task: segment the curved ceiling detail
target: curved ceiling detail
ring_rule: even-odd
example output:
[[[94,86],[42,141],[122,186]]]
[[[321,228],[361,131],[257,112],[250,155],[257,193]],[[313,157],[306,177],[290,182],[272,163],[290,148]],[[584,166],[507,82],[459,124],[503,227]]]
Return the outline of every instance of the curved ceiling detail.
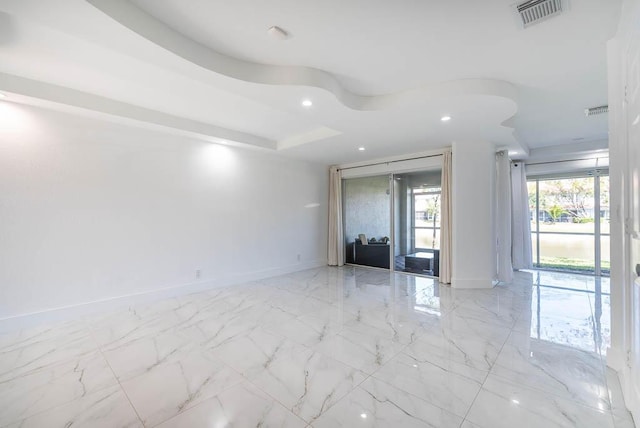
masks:
[[[219,53],[189,38],[148,14],[127,0],[85,0],[90,4],[122,25],[153,43],[192,63],[218,74],[248,82],[260,84],[315,87],[330,92],[344,105],[354,110],[363,111],[374,111],[385,110],[401,106],[415,105],[434,98],[476,95],[503,98],[513,103],[513,115],[517,110],[517,91],[515,86],[505,81],[486,79],[470,79],[450,81],[433,85],[427,85],[395,93],[380,95],[363,95],[355,93],[344,87],[332,73],[320,69],[302,66],[285,66],[264,64],[243,60]]]

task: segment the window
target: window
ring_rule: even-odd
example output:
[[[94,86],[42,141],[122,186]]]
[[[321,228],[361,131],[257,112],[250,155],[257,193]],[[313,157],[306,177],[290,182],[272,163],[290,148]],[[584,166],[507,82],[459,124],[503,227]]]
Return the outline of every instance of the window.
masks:
[[[608,274],[610,269],[609,244],[609,178],[606,172],[596,170],[570,177],[566,176],[533,178],[528,181],[534,266],[548,269],[600,274]]]
[[[414,245],[416,250],[423,249],[439,249],[440,239],[440,211],[441,187],[427,187],[425,188],[416,188],[412,189],[414,213],[413,226]]]

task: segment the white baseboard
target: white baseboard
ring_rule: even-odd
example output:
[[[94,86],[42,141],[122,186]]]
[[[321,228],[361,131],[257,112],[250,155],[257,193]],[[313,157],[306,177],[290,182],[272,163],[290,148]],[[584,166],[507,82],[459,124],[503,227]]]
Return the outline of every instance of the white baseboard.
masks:
[[[244,272],[225,275],[212,279],[189,283],[162,287],[157,289],[75,304],[62,307],[50,308],[40,311],[15,315],[0,319],[0,332],[9,331],[45,323],[75,319],[89,315],[127,307],[134,305],[149,303],[168,298],[195,293],[222,287],[240,284],[327,265],[326,260],[315,260],[307,262],[250,272]]]
[[[634,421],[640,421],[640,385],[636,385],[633,381],[630,373],[628,367],[625,366],[623,369],[617,371],[618,378],[620,382],[626,407],[632,415]]]
[[[617,372],[624,370],[625,366],[625,358],[624,353],[617,348],[613,348],[609,347],[606,352],[606,362],[607,366],[611,368]]]

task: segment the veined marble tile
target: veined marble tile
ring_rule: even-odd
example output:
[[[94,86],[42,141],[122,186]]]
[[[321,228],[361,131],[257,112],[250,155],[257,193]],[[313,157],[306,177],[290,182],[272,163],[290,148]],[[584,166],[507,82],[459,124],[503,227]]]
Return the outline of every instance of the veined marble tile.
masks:
[[[246,320],[242,316],[242,312],[233,318],[219,318],[213,315],[186,328],[178,330],[178,333],[185,336],[190,340],[208,349],[213,349],[235,338],[243,335],[258,327],[256,323]]]
[[[72,322],[50,329],[38,329],[16,334],[12,340],[7,339],[7,344],[0,351],[0,383],[14,378],[43,368],[48,366],[70,360],[93,352],[98,349],[89,331],[82,322]]]
[[[241,382],[245,379],[235,371],[216,358],[209,352],[202,349],[197,346],[193,346],[186,349],[174,358],[154,366],[146,373],[121,383],[123,388],[137,412],[146,426],[152,426],[164,421],[193,406]]]
[[[598,354],[590,353],[564,346],[531,338],[526,334],[512,333],[503,348],[490,373],[522,386],[554,394],[583,404],[593,408],[609,410],[610,406],[604,371],[604,365]]]
[[[487,321],[483,321],[471,318],[465,317],[453,312],[453,313],[442,315],[440,325],[441,329],[450,331],[454,334],[469,336],[474,336],[483,339],[496,345],[502,346],[509,336],[510,329],[504,326]]]
[[[269,365],[251,379],[254,384],[276,399],[294,413],[306,421],[311,422],[364,380],[366,376],[363,372],[301,346],[286,349],[284,353],[277,355]]]
[[[9,426],[11,428],[74,427],[101,428],[110,428],[117,427],[126,428],[143,427],[134,410],[119,386],[114,386],[87,395],[78,400],[73,401],[69,403],[37,414]]]
[[[269,333],[261,328],[257,328],[247,333],[234,338],[216,347],[213,352],[215,356],[246,377],[251,378],[266,368],[270,366],[272,362],[285,353],[291,348],[298,346],[288,339],[282,336]]]
[[[121,382],[136,376],[149,372],[159,365],[176,359],[192,341],[186,336],[171,332],[165,332],[154,336],[144,337],[128,342],[119,347],[104,351],[104,355],[118,378]]]
[[[318,418],[313,424],[314,428],[363,427],[386,427],[421,428],[425,427],[442,428],[458,428],[463,419],[399,389],[373,378],[369,378],[360,386],[350,393],[334,406]]]
[[[537,339],[558,344],[585,351],[600,354],[602,349],[602,343],[598,343],[598,338],[595,334],[593,319],[591,314],[580,320],[573,318],[562,318],[558,316],[547,316],[542,314],[538,317],[534,314],[532,318],[529,330],[525,330],[526,324],[519,324],[523,327],[514,328],[515,332],[529,333],[530,336]]]
[[[446,369],[482,382],[485,378],[498,356],[501,349],[509,334],[509,329],[504,329],[491,337],[482,337],[482,335],[475,335],[473,330],[467,331],[459,331],[448,328],[435,328],[423,335],[415,342],[406,347],[403,352],[422,362],[429,362]]]
[[[479,425],[474,424],[471,422],[467,420],[465,420],[460,427],[461,428],[493,428],[491,427],[482,427]]]
[[[3,331],[0,335],[0,352],[5,352],[53,339],[56,339],[61,337],[79,333],[86,334],[87,330],[86,324],[81,320],[67,321],[44,325],[35,325],[16,330]]]
[[[490,376],[484,384],[466,417],[470,421],[483,426],[499,428],[510,428],[517,426],[525,428],[554,427],[607,428],[613,428],[613,421],[609,410],[597,410],[554,395],[521,387],[505,381],[495,376]]]
[[[512,328],[520,316],[521,308],[513,306],[509,304],[502,304],[499,300],[483,299],[478,299],[470,298],[460,303],[449,315],[456,316],[493,324],[501,327]]]
[[[294,317],[328,310],[332,308],[331,304],[325,301],[315,298],[315,296],[301,295],[293,292],[278,290],[277,292],[273,293],[269,299],[263,303],[267,307],[277,309],[284,313]]]
[[[112,313],[107,316],[96,319],[89,320],[92,333],[98,345],[104,350],[108,350],[120,347],[144,337],[148,337],[154,335],[170,330],[181,321],[174,312],[170,311],[164,312],[140,314],[136,308],[130,308],[129,310]]]
[[[464,376],[431,363],[418,360],[402,352],[374,373],[373,377],[390,384],[402,390],[425,400],[436,406],[460,416],[464,417],[481,386],[481,382],[469,377]]]
[[[365,334],[362,329],[357,331],[348,329],[344,329],[340,333],[331,336],[316,345],[312,349],[362,371],[369,374],[373,373],[403,349],[404,345],[389,339],[386,334],[380,334],[373,328]]]
[[[311,347],[319,344],[326,340],[340,331],[342,327],[337,326],[333,321],[312,316],[301,316],[280,324],[265,324],[263,328],[267,331],[272,333],[281,335],[296,343]]]
[[[98,351],[88,354],[57,365],[52,365],[0,382],[0,427],[25,418],[35,414],[83,397],[95,391],[112,386],[117,385],[117,381],[106,361]]]
[[[211,398],[165,422],[157,426],[162,428],[205,427],[265,427],[302,428],[308,425],[263,392],[249,383],[245,382],[223,392],[215,397]]]
[[[87,317],[87,322],[73,322],[0,334],[0,425],[28,416],[24,426],[63,426],[77,416],[72,426],[101,426],[128,426],[131,407],[122,393],[104,397],[105,407],[89,398],[112,388],[114,376],[98,363],[98,346],[150,426],[168,418],[166,426],[199,426],[215,421],[242,426],[303,426],[307,424],[368,424],[408,426],[426,417],[427,423],[475,428],[495,428],[492,419],[462,421],[487,375],[491,380],[480,397],[493,403],[495,414],[512,411],[502,395],[504,387],[492,392],[491,382],[511,384],[559,405],[555,408],[546,408],[525,419],[533,421],[540,417],[550,426],[558,422],[556,409],[572,418],[572,406],[586,406],[588,412],[611,409],[611,420],[625,428],[632,422],[629,414],[619,404],[614,383],[606,378],[602,356],[608,340],[609,296],[585,293],[598,285],[566,274],[554,274],[555,285],[583,287],[578,291],[553,290],[548,287],[532,287],[532,274],[516,272],[512,283],[499,285],[490,290],[459,290],[437,284],[433,279],[356,267],[323,267],[244,284],[165,299],[115,312]],[[352,408],[357,405],[373,409],[376,418],[364,418]],[[82,390],[77,371],[86,368],[81,380],[87,391]],[[97,413],[85,418],[87,407],[93,407]],[[264,390],[243,381],[241,374]],[[596,352],[581,352],[575,347]]]
[[[406,345],[414,342],[429,329],[440,322],[437,316],[410,313],[397,307],[391,307],[386,310],[374,310],[362,311],[356,314],[352,320],[345,323],[345,327],[366,334],[371,334],[372,329],[376,330],[378,335],[385,335],[385,337],[395,342]]]
[[[502,286],[498,285],[491,289],[468,290],[468,300],[483,305],[481,306],[500,308],[517,311],[529,306],[530,301],[529,297],[530,293],[523,293],[516,289],[507,285]]]

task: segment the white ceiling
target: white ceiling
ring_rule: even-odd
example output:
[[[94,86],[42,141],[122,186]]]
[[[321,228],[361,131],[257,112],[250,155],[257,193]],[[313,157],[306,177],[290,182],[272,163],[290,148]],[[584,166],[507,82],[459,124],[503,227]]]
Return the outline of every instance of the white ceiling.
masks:
[[[524,30],[519,25],[511,0],[447,1],[326,0],[321,2],[293,0],[254,1],[190,0],[0,0],[0,88],[13,101],[90,111],[114,121],[164,127],[193,137],[265,147],[288,156],[326,163],[340,163],[444,147],[454,140],[488,140],[520,152],[543,147],[607,140],[607,115],[585,118],[583,109],[607,103],[606,41],[614,35],[620,7],[620,0],[573,0],[565,13]],[[265,31],[274,24],[290,32],[291,38],[281,41],[270,38]],[[306,97],[315,103],[308,110],[299,104]],[[445,124],[438,119],[446,113],[454,118]]]

